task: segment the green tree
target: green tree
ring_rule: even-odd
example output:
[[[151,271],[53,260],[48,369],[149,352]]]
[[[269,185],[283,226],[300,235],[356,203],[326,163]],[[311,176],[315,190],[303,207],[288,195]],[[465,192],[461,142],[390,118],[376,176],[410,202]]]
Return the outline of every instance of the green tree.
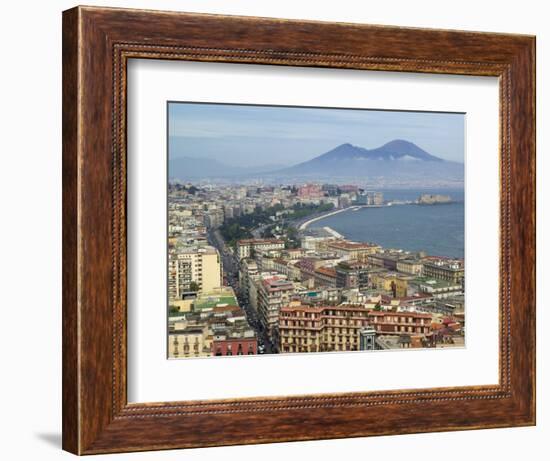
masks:
[[[200,290],[200,287],[197,282],[193,281],[191,281],[189,286],[189,290],[195,292]]]

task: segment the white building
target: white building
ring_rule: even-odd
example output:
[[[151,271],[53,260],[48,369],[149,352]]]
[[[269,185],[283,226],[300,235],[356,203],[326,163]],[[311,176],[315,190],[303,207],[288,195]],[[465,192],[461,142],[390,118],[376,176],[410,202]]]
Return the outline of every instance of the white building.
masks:
[[[264,251],[280,249],[284,249],[285,245],[283,240],[275,239],[246,239],[244,240],[239,240],[237,243],[237,252],[239,259],[248,258],[256,251]]]
[[[188,247],[170,252],[168,264],[168,271],[169,299],[180,299],[183,292],[189,291],[191,282],[195,282],[199,287],[199,291],[209,291],[215,288],[222,286],[222,273],[221,260],[218,251],[214,247],[208,246],[201,246],[197,247]]]

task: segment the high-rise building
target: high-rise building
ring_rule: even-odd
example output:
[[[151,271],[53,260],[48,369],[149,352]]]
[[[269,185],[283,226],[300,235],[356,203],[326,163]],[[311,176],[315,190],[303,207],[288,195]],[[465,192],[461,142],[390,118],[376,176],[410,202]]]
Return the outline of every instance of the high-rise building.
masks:
[[[267,333],[271,341],[276,344],[278,337],[279,313],[282,307],[288,305],[292,296],[295,292],[293,283],[278,276],[262,279],[258,285],[257,299],[259,319],[264,329]]]
[[[197,284],[199,291],[209,291],[222,285],[222,273],[221,260],[218,251],[214,247],[208,246],[200,246],[196,247],[187,247],[172,250],[169,254],[168,263],[168,286],[170,299],[181,299],[182,294],[192,289],[192,282]]]
[[[168,294],[169,300],[177,300],[182,299],[183,293],[187,292],[190,290],[192,279],[192,262],[188,259],[181,259],[177,258],[177,255],[169,254],[168,263]]]
[[[245,298],[249,298],[249,289],[251,281],[259,277],[259,273],[258,266],[255,260],[249,259],[243,259],[239,266],[239,286],[240,292]]]

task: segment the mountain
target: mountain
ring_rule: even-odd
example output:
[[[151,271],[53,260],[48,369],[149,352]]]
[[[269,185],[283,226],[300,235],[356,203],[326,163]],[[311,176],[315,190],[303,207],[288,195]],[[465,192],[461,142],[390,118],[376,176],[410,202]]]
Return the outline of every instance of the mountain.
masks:
[[[347,143],[342,144],[331,150],[308,161],[271,173],[278,176],[301,177],[367,177],[371,178],[390,177],[394,179],[412,179],[417,180],[423,177],[439,180],[458,180],[463,179],[464,171],[464,164],[448,161],[428,153],[413,143],[403,140],[394,140],[374,149],[367,149]]]
[[[169,162],[169,178],[184,180],[211,179],[223,179],[231,181],[238,181],[262,178],[267,181],[277,182],[300,181],[331,181],[366,180],[375,184],[403,184],[428,186],[433,185],[462,183],[464,179],[464,164],[448,161],[431,154],[411,142],[404,140],[393,140],[378,148],[368,149],[347,143],[341,145],[310,160],[288,167],[269,165],[254,167],[239,167],[230,165],[211,158],[181,157],[171,158]]]
[[[330,151],[315,158],[305,163],[331,161],[341,161],[345,159],[352,159],[383,160],[387,161],[400,160],[412,160],[433,161],[442,162],[444,160],[428,153],[414,144],[410,142],[402,140],[394,140],[383,145],[383,146],[370,150],[360,147],[354,146],[348,143],[343,144]]]

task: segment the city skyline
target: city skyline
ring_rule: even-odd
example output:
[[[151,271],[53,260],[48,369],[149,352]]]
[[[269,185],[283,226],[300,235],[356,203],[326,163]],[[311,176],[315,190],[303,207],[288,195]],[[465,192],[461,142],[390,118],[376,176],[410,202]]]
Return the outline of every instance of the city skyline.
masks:
[[[369,149],[375,148],[396,139],[406,139],[432,154],[446,160],[464,163],[465,113],[448,113],[362,109],[318,108],[194,103],[188,102],[169,102],[168,107],[168,141],[169,155],[172,159],[184,157],[210,159],[237,167],[285,167],[309,160],[344,143],[349,143]]]
[[[227,184],[206,185],[176,182],[168,184],[168,323],[167,356],[173,359],[241,355],[371,351],[394,349],[419,349],[464,347],[464,258],[444,253],[455,236],[463,244],[463,204],[458,197],[439,193],[422,193],[414,198],[407,194],[389,199],[381,191],[366,191],[354,184],[341,185],[318,183],[266,186]],[[337,223],[327,224],[323,221],[342,216],[352,217],[360,230],[365,220],[393,235],[398,246],[382,244],[383,236],[365,228],[355,239]],[[426,250],[416,236],[429,232],[434,240],[442,240],[443,252]],[[411,219],[421,227],[411,228]]]
[[[316,353],[464,347],[464,114],[191,103],[169,103],[168,109],[167,254],[167,357],[172,359],[244,355]]]

